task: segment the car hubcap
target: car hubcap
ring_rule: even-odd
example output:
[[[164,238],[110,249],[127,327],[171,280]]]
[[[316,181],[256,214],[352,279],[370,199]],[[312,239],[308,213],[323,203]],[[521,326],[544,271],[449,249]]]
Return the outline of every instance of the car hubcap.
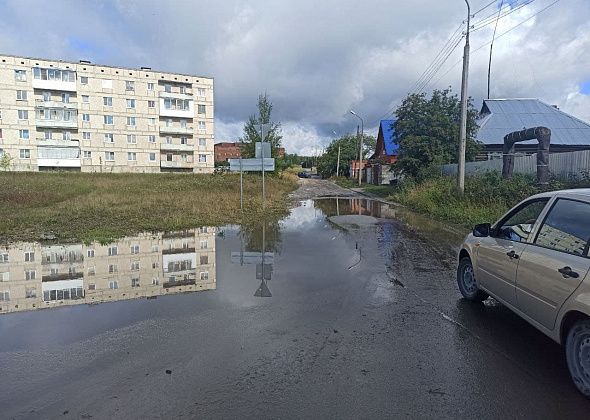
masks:
[[[582,374],[588,379],[590,379],[590,336],[586,335],[586,336],[581,343],[580,348],[578,354],[578,358]]]
[[[571,352],[569,358],[570,370],[574,381],[580,390],[586,395],[590,395],[590,330],[586,327],[578,327],[572,338],[572,344],[569,350]]]
[[[477,289],[475,282],[475,279],[473,274],[473,270],[472,266],[469,265],[464,268],[463,275],[463,281],[466,291],[471,294],[475,293]]]

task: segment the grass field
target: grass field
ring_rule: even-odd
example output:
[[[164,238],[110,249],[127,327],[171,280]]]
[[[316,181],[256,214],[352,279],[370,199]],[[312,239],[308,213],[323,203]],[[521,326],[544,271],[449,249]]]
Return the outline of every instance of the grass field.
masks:
[[[0,177],[0,241],[32,241],[54,236],[61,241],[79,240],[86,241],[96,240],[104,242],[130,234],[147,231],[171,231],[201,226],[216,226],[233,223],[240,223],[245,218],[257,219],[262,215],[261,178],[256,175],[244,176],[245,213],[240,212],[239,187],[239,176],[234,174],[204,175],[174,174],[118,174],[1,172]],[[266,177],[267,214],[288,214],[287,194],[297,187],[296,177],[287,171],[282,175]]]

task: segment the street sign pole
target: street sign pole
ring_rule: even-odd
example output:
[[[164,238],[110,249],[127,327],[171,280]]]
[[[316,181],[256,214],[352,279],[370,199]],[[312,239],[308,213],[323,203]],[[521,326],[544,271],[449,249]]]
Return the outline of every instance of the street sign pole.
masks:
[[[264,134],[263,129],[264,125],[261,121],[260,127],[261,131],[261,150],[262,182],[262,202],[263,210],[265,207],[265,178],[264,157]]]
[[[243,174],[242,161],[241,152],[240,155],[239,161],[240,167],[240,207],[243,212]]]

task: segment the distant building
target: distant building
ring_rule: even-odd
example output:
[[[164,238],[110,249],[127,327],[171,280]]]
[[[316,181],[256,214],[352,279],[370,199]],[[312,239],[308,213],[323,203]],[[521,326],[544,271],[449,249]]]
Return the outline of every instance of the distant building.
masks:
[[[225,162],[229,159],[239,158],[241,155],[240,142],[222,142],[214,144],[214,159],[216,163],[221,162]]]
[[[391,170],[391,165],[397,161],[399,145],[394,141],[394,127],[393,129],[394,120],[381,120],[377,139],[376,148],[374,154],[369,157],[369,164],[365,171],[366,173],[364,177],[370,183],[377,185],[388,184],[393,180],[394,176]]]
[[[512,132],[539,126],[544,126],[551,129],[551,138],[550,153],[556,153],[590,149],[590,124],[587,123],[537,99],[486,99],[483,103],[478,121],[479,129],[476,139],[483,144],[483,150],[480,159],[487,159],[502,158],[502,151],[504,140],[504,136]],[[516,153],[529,154],[537,152],[538,142],[534,140],[523,142],[516,143]]]
[[[358,179],[359,161],[357,160],[353,160],[351,161],[350,170],[350,177],[354,179]],[[368,163],[368,160],[362,160],[360,167],[362,171],[363,171]],[[361,174],[362,179],[366,182],[366,173],[365,171]]]
[[[285,156],[285,148],[281,147],[280,147],[276,149],[276,156],[274,157],[280,158],[284,158]]]

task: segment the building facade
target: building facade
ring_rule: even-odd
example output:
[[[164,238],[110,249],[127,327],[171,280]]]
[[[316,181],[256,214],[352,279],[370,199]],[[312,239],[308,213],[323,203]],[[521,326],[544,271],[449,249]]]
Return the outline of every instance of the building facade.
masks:
[[[10,158],[9,169],[18,171],[67,170],[90,172],[181,172],[211,173],[214,166],[214,103],[213,78],[154,71],[149,68],[134,69],[97,65],[84,60],[78,63],[0,55],[0,156],[8,154]]]
[[[235,159],[240,158],[241,154],[240,142],[221,142],[214,145],[214,150],[215,162],[226,162],[230,159]]]
[[[0,247],[0,314],[5,313],[81,304],[96,303],[216,289],[216,227],[204,227],[180,232],[148,234],[124,238],[110,244],[68,244],[44,245],[37,243],[22,243]]]

